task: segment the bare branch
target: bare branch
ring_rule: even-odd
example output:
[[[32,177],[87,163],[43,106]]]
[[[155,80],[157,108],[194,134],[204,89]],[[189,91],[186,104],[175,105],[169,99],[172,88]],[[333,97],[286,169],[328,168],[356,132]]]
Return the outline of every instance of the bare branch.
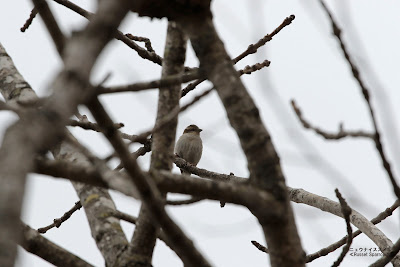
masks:
[[[149,139],[147,139],[147,140],[142,147],[141,147],[134,152],[132,154],[133,158],[136,159],[140,156],[142,156],[151,151],[151,146],[152,142],[151,138]],[[113,169],[118,171],[123,169],[123,166],[122,161],[118,166]],[[121,137],[125,139],[127,139],[126,136],[126,134],[121,133]],[[137,136],[132,136],[132,139],[128,139],[131,140],[136,140],[137,138]]]
[[[64,46],[65,46],[66,39],[64,35],[59,27],[57,22],[50,9],[50,8],[45,0],[32,0],[33,4],[34,2],[35,7],[43,20],[50,35],[56,47],[59,54],[63,55]]]
[[[370,115],[373,125],[375,133],[374,138],[376,148],[382,160],[382,164],[388,175],[393,187],[393,190],[397,198],[400,199],[400,188],[398,185],[390,164],[385,153],[381,139],[381,135],[378,128],[376,116],[374,110],[372,106],[370,94],[368,89],[360,75],[360,71],[352,59],[341,37],[341,30],[332,15],[328,8],[325,4],[323,0],[320,0],[320,3],[323,9],[329,17],[333,31],[334,36],[338,39],[342,51],[345,58],[351,69],[353,76],[358,83],[367,105],[369,110]]]
[[[23,26],[23,27],[20,28],[21,32],[25,32],[29,27],[31,24],[33,20],[36,16],[38,14],[38,10],[35,8],[33,8],[30,14],[29,18],[28,18]]]
[[[239,71],[239,75],[247,74],[248,75],[256,71],[260,70],[265,67],[269,67],[271,62],[267,60],[266,60],[261,63],[257,63],[251,66],[247,65],[244,69]]]
[[[295,19],[295,15],[290,15],[290,16],[284,19],[284,20],[274,31],[260,39],[257,43],[249,45],[249,47],[243,52],[235,58],[233,59],[233,63],[235,64],[242,59],[250,54],[253,54],[257,52],[258,48],[259,48],[264,45],[268,42],[271,41],[274,36],[278,33],[285,27],[291,24],[291,22]]]
[[[314,253],[307,255],[307,259],[306,262],[310,262],[320,257],[325,256],[334,251],[345,244],[348,239],[347,235],[340,240]],[[371,224],[372,223],[375,225],[379,223],[383,220],[392,215],[393,211],[399,207],[400,205],[400,201],[396,200],[394,204],[390,207],[376,216],[376,217],[371,220]],[[358,230],[352,233],[352,237],[353,239],[362,233],[362,231]]]
[[[118,26],[126,14],[128,0],[111,1],[105,1],[99,8],[99,12],[83,31],[70,39],[63,51],[65,62],[63,71],[59,74],[52,85],[54,92],[45,102],[42,108],[25,114],[23,118],[8,128],[4,136],[3,143],[0,150],[0,182],[9,186],[0,188],[0,213],[2,217],[0,221],[0,241],[3,252],[0,256],[0,266],[13,266],[16,253],[16,247],[14,243],[7,240],[18,240],[16,226],[19,221],[26,177],[27,173],[33,169],[35,154],[45,152],[60,141],[65,133],[65,126],[69,118],[75,111],[78,105],[86,100],[90,72],[99,54],[111,38],[111,34]],[[7,82],[6,86],[0,86],[3,96],[8,100],[15,98],[10,93],[18,93],[20,100],[29,96],[35,95],[26,83],[22,86],[12,88],[14,83]],[[15,68],[2,46],[0,46],[0,56],[5,58],[0,68]],[[9,72],[0,71],[0,84],[5,82],[3,75],[7,76],[11,73],[16,73],[16,69]],[[20,74],[16,82],[21,80]],[[97,34],[100,30],[103,34]]]
[[[241,205],[248,207],[262,203],[272,206],[277,202],[271,194],[261,191],[246,183],[248,179],[232,176],[232,182],[220,181],[211,181],[203,179],[194,179],[185,175],[173,174],[166,172],[152,174],[158,187],[167,192],[184,194],[207,199],[218,200]],[[100,176],[93,166],[87,166],[80,164],[58,160],[54,161],[44,160],[37,160],[37,164],[36,171],[41,174],[52,176],[54,178],[63,178],[100,187],[114,189],[128,196],[138,198],[135,187],[125,172],[109,171]],[[270,208],[271,216],[276,216],[276,211]]]
[[[226,181],[244,182],[249,180],[246,178],[240,178],[230,174],[231,175],[222,174],[206,170],[206,169],[199,168],[189,163],[185,160],[176,155],[175,154],[174,162],[176,165],[178,167],[193,174],[197,175],[204,178],[207,178],[218,181],[221,181],[228,182]]]
[[[116,210],[112,212],[111,216],[112,216],[119,219],[119,220],[123,220],[125,221],[136,225],[137,221],[137,218],[126,213]],[[166,245],[172,249],[172,247],[167,238],[161,228],[161,230],[158,234],[157,238],[163,241]]]
[[[124,35],[134,41],[143,42],[145,43],[145,46],[148,52],[155,52],[153,48],[152,47],[150,39],[149,39],[145,37],[134,36],[134,35],[128,33]]]
[[[188,82],[198,78],[202,75],[197,71],[191,71],[181,74],[176,74],[167,76],[160,79],[147,82],[140,82],[128,85],[123,86],[103,87],[99,87],[97,91],[99,95],[100,94],[114,93],[123,92],[130,92],[139,91],[156,88],[161,88],[159,89],[164,90],[170,86]]]
[[[226,110],[229,122],[237,134],[246,157],[250,174],[250,182],[264,189],[274,193],[275,197],[282,202],[273,208],[282,211],[282,216],[273,219],[274,223],[270,223],[271,217],[265,215],[266,206],[260,205],[251,210],[257,217],[263,229],[271,253],[270,260],[272,266],[286,265],[291,266],[304,266],[304,254],[298,234],[285,185],[285,179],[280,166],[280,161],[270,136],[262,121],[257,107],[241,81],[225,48],[217,33],[210,17],[200,15],[195,17],[188,17],[184,16],[178,20],[186,32],[200,62],[201,70],[205,72],[208,78],[213,84]]]
[[[107,190],[103,188],[88,185],[76,182],[71,182],[75,189],[86,214],[87,219],[89,224],[92,236],[98,248],[105,260],[106,264],[112,265],[125,258],[121,248],[127,247],[128,242],[123,232],[119,221],[112,217],[107,217],[103,215],[117,209],[113,201]],[[78,166],[89,166],[93,168],[93,173],[99,182],[104,181],[108,181],[113,178],[107,176],[108,168],[87,149],[71,136],[61,144],[60,151],[55,151],[54,156],[56,159],[79,164]],[[135,197],[135,192],[128,192]]]
[[[190,266],[200,265],[203,266],[210,266],[206,259],[200,254],[194,246],[191,240],[189,240],[183,232],[171,219],[166,212],[163,206],[163,202],[161,198],[158,190],[152,179],[148,177],[142,172],[123,141],[117,131],[112,127],[113,123],[111,119],[96,97],[88,103],[88,106],[99,125],[100,125],[105,129],[109,129],[105,135],[118,154],[126,170],[135,184],[140,194],[142,200],[146,208],[150,211],[151,215],[154,219],[154,223],[158,223],[164,230],[168,238],[174,246],[174,249],[184,263]]]
[[[162,172],[154,177],[159,187],[169,192],[185,194],[216,200],[223,200],[227,202],[249,206],[254,205],[258,205],[262,198],[269,206],[274,204],[273,198],[266,198],[259,194],[258,191],[250,187],[245,181],[248,179],[226,175],[209,172],[213,175],[204,175],[212,178],[213,177],[217,180],[212,182],[206,180],[196,179],[183,175],[171,174]],[[113,177],[113,184],[101,182],[93,169],[88,167],[84,168],[72,163],[38,161],[40,167],[38,171],[43,174],[53,175],[56,177],[62,177],[104,187],[109,187],[124,193],[131,187],[123,173],[117,172],[112,172],[108,175],[103,175]],[[380,214],[371,223],[354,210],[351,220],[354,225],[361,230],[374,242],[379,246],[382,252],[393,245],[379,229],[373,226],[388,216],[400,205],[397,202]],[[290,196],[292,201],[312,206],[339,216],[343,216],[340,210],[340,204],[326,198],[310,193],[302,189],[297,189],[289,188]],[[200,169],[193,172],[201,175],[202,173],[206,174],[210,171]],[[307,257],[311,261],[316,258],[312,254]],[[228,183],[229,177],[233,180]],[[187,168],[183,165],[179,166],[183,168]],[[313,253],[320,254],[326,255],[325,253]],[[343,241],[347,240],[346,236]]]
[[[163,64],[162,63],[162,58],[159,56],[154,52],[149,52],[138,45],[126,36],[121,32],[115,29],[115,38],[123,42],[138,53],[138,55],[145,59],[147,59],[159,65]],[[59,4],[64,6],[68,8],[86,18],[91,21],[93,14],[87,11],[71,2],[67,0],[52,0]]]
[[[164,117],[172,113],[179,105],[181,85],[177,85],[169,86],[163,90],[159,90],[158,105],[156,119],[154,127],[155,128],[162,124],[163,131],[153,131],[152,140],[152,150],[150,166],[150,172],[161,170],[171,171],[172,167],[172,161],[168,155],[173,153],[174,149],[177,121],[177,114],[166,122],[163,121]],[[138,223],[131,241],[134,260],[136,264],[147,266],[151,266],[153,252],[159,229],[158,225],[153,223],[151,213],[147,209],[146,205],[142,205],[138,219]],[[186,57],[187,38],[178,25],[174,22],[168,22],[166,42],[165,40],[164,58],[162,68],[162,78],[171,75],[182,74],[184,70],[184,64]],[[161,191],[161,197],[165,199],[166,193]]]
[[[61,217],[53,220],[54,222],[51,224],[45,227],[39,228],[37,231],[42,234],[46,233],[49,230],[55,227],[59,228],[60,227],[62,223],[69,219],[73,213],[81,208],[82,206],[80,201],[77,201],[74,206]]]
[[[362,137],[369,138],[373,140],[374,140],[375,136],[374,134],[363,132],[365,131],[345,131],[342,124],[339,125],[339,131],[336,133],[330,133],[317,127],[312,125],[303,117],[301,109],[299,108],[294,100],[292,100],[291,103],[292,107],[301,123],[302,123],[303,127],[307,129],[311,129],[313,131],[317,134],[328,140],[338,140],[347,137]]]
[[[290,193],[290,197],[291,201],[304,204],[315,207],[322,210],[333,214],[340,217],[343,217],[340,204],[329,199],[306,191],[302,189],[293,189],[288,187]],[[365,234],[376,244],[385,255],[389,253],[393,244],[391,240],[381,231],[372,223],[368,220],[361,214],[353,209],[352,214],[350,218],[352,224],[362,231]],[[393,260],[395,264],[400,264],[400,255],[396,255],[396,256]]]
[[[39,234],[36,230],[33,229],[21,222],[20,229],[22,233],[22,239],[18,242],[25,250],[33,254],[38,256],[48,262],[56,266],[65,266],[88,267],[92,267],[92,265],[68,251],[60,247]]]
[[[238,71],[239,76],[243,75],[244,74],[250,74],[256,71],[260,70],[265,67],[269,67],[271,62],[267,60],[266,60],[261,63],[257,63],[251,66],[248,66],[248,65],[243,69]],[[183,97],[189,92],[193,90],[201,83],[206,80],[206,78],[202,78],[200,77],[199,79],[192,83],[191,83],[188,85],[183,89],[182,90],[181,97]]]
[[[335,267],[339,266],[342,261],[349,250],[352,242],[352,230],[350,222],[350,216],[352,212],[352,209],[350,208],[345,200],[340,193],[338,189],[335,189],[335,191],[336,195],[339,200],[341,207],[341,211],[345,220],[346,224],[347,234],[347,241],[340,255],[336,261],[334,262],[332,266]]]
[[[101,132],[101,130],[99,126],[95,123],[93,123],[89,121],[82,121],[70,120],[68,124],[68,126],[77,127],[79,127],[83,129],[96,131],[97,132]],[[124,125],[123,123],[115,123],[114,126],[117,130],[125,126]]]
[[[185,205],[196,203],[201,201],[205,199],[197,197],[196,197],[191,197],[191,198],[184,200],[167,200],[166,203],[168,205],[174,206]]]
[[[269,252],[268,248],[262,245],[256,241],[252,240],[254,241],[251,241],[251,242],[256,248],[265,253],[269,253]]]
[[[381,258],[374,263],[369,266],[371,267],[383,267],[387,265],[398,253],[400,250],[400,238],[393,246],[391,249],[391,251],[386,255]]]
[[[193,105],[204,97],[208,95],[214,88],[215,87],[211,87],[195,97],[194,98],[193,100],[186,104],[181,107],[178,106],[173,109],[170,113],[165,115],[164,117],[160,119],[159,124],[155,125],[152,130],[148,130],[138,135],[134,141],[137,142],[144,142],[142,141],[148,136],[153,133],[161,131],[165,126],[167,124],[173,119],[180,113],[183,112],[191,106]]]

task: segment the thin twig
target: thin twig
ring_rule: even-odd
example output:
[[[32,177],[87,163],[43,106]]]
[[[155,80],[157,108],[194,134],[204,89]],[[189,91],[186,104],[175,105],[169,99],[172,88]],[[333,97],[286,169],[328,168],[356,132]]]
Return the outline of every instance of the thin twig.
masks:
[[[136,43],[127,37],[121,32],[117,30],[116,30],[115,34],[115,38],[123,42],[138,53],[139,56],[145,59],[147,59],[159,65],[162,65],[162,58],[154,52],[149,52],[145,49],[136,44]],[[93,15],[93,13],[89,12],[82,8],[69,1],[65,0],[52,0],[59,4],[64,6],[77,13],[86,18],[90,20]]]
[[[392,247],[389,253],[370,265],[370,267],[383,267],[387,265],[397,254],[400,250],[400,239],[397,240],[397,241]]]
[[[151,215],[154,221],[158,223],[163,230],[178,256],[182,259],[184,265],[191,266],[199,265],[204,266],[211,266],[197,249],[193,243],[185,234],[181,229],[169,216],[164,207],[164,202],[154,180],[142,172],[138,164],[129,151],[127,146],[121,138],[117,130],[112,127],[114,123],[96,96],[86,104],[99,125],[105,129],[110,129],[105,136],[109,141],[120,158],[129,176],[135,185],[143,203]]]
[[[65,46],[66,39],[59,26],[52,12],[51,11],[49,6],[45,0],[32,0],[46,27],[56,47],[59,54],[59,55],[63,55],[64,46]]]
[[[138,135],[135,141],[136,142],[142,142],[151,134],[157,131],[159,131],[170,121],[174,118],[180,113],[183,112],[191,106],[210,93],[214,88],[213,86],[197,96],[191,101],[185,105],[181,107],[177,107],[170,113],[159,121],[159,124],[152,129],[144,132]]]
[[[134,41],[143,42],[145,43],[145,46],[148,52],[155,52],[153,48],[152,47],[150,39],[149,39],[145,37],[133,36],[133,35],[128,33],[124,35]]]
[[[193,90],[201,83],[206,80],[205,78],[201,78],[197,80],[196,81],[189,84],[183,89],[182,88],[181,94],[181,98],[185,96],[188,93]]]
[[[328,140],[337,140],[348,137],[362,137],[369,138],[373,140],[374,140],[375,136],[374,134],[368,133],[360,130],[358,131],[345,131],[342,124],[339,125],[339,131],[336,133],[330,133],[318,127],[312,125],[303,117],[301,109],[299,108],[294,100],[292,100],[291,103],[292,107],[296,114],[298,118],[302,124],[304,128],[309,129],[313,131],[317,134]]]
[[[200,73],[197,71],[191,71],[186,73],[167,76],[160,79],[147,82],[140,82],[132,84],[122,86],[104,87],[99,87],[96,92],[99,94],[117,93],[122,92],[132,92],[139,91],[156,88],[166,88],[168,86],[184,83],[191,81],[200,77]]]
[[[238,71],[239,76],[241,76],[244,74],[250,74],[256,71],[260,70],[265,67],[269,67],[271,63],[269,60],[265,60],[261,63],[257,63],[251,66],[247,65],[245,68]],[[183,97],[189,92],[193,90],[201,83],[206,80],[205,78],[201,78],[197,80],[196,81],[189,84],[181,91],[181,97]]]
[[[134,152],[132,154],[135,159],[136,159],[140,156],[142,156],[151,151],[151,145],[152,141],[151,139],[147,139],[147,140],[142,147],[141,147]],[[123,169],[123,164],[121,163],[116,167],[115,166],[114,170],[119,171]]]
[[[183,112],[188,108],[210,93],[214,88],[213,86],[202,93],[195,97],[192,101],[181,107],[176,107],[172,112],[162,119],[158,125],[151,130],[149,130],[138,135],[137,139],[135,141],[139,142],[151,134],[162,129],[164,126],[166,124],[171,120],[176,117],[179,113]],[[248,74],[255,71],[259,70],[270,65],[270,61],[266,60],[261,63],[258,63],[252,66],[247,66],[242,70],[238,71],[239,75]]]
[[[32,23],[33,19],[35,18],[38,13],[38,11],[36,7],[34,7],[31,12],[29,17],[26,21],[24,25],[20,29],[21,32],[25,32],[29,27]]]
[[[249,45],[247,49],[239,55],[233,59],[232,58],[233,64],[235,64],[244,58],[249,55],[257,52],[258,48],[259,48],[264,45],[268,42],[271,41],[274,36],[278,33],[285,27],[289,25],[295,18],[294,14],[288,17],[284,19],[284,20],[274,31],[260,39],[257,43]],[[198,79],[198,80],[188,85],[183,89],[182,90],[181,97],[185,96],[187,93],[193,90],[201,83],[207,79]]]
[[[184,159],[179,157],[180,156],[175,155],[174,158],[174,162],[177,167],[191,173],[203,178],[207,178],[218,181],[230,182],[232,181],[242,183],[248,181],[248,179],[235,176],[231,172],[229,175],[225,174],[222,174],[206,170],[206,169],[199,168],[191,164]]]
[[[392,171],[391,166],[386,156],[381,139],[381,135],[377,125],[377,121],[370,97],[369,90],[362,79],[361,80],[360,72],[358,68],[351,58],[349,53],[341,37],[341,30],[336,22],[327,6],[325,4],[323,0],[320,0],[321,5],[324,10],[327,14],[331,22],[333,33],[339,41],[341,49],[345,58],[351,69],[354,78],[355,78],[359,85],[365,100],[367,104],[372,121],[375,133],[374,139],[376,147],[378,151],[382,161],[383,166],[387,173],[392,184],[394,192],[397,198],[400,199],[400,188],[397,183],[394,175]]]
[[[136,224],[137,220],[137,218],[126,213],[122,212],[118,210],[112,210],[110,215],[113,217],[117,218],[117,219],[132,223],[132,224]]]
[[[196,203],[201,201],[205,199],[197,197],[196,197],[191,197],[191,198],[184,200],[167,200],[166,203],[168,205],[174,206],[185,205]]]
[[[72,214],[78,210],[82,207],[82,205],[80,201],[77,201],[74,206],[61,217],[53,220],[54,222],[51,224],[45,227],[39,228],[37,231],[42,234],[46,233],[49,230],[55,227],[59,228],[63,222],[64,222],[70,218]]]
[[[257,63],[253,65],[249,66],[250,65],[245,66],[245,68],[239,71],[240,76],[241,75],[246,74],[248,75],[256,71],[260,70],[265,67],[269,67],[271,62],[269,60],[265,60],[261,63]]]
[[[343,238],[336,242],[314,253],[307,255],[306,260],[307,263],[312,261],[320,257],[325,256],[339,248],[345,244],[348,238],[349,237],[345,236]],[[400,205],[400,201],[396,200],[394,204],[386,209],[370,221],[375,225],[379,223],[388,217],[392,215],[393,211],[397,209]],[[362,233],[362,231],[358,230],[352,233],[352,237],[353,239]]]
[[[68,126],[80,127],[87,130],[92,130],[97,132],[101,132],[102,131],[101,127],[99,127],[97,123],[90,122],[87,117],[86,115],[83,115],[78,112],[76,112],[75,116],[80,120],[78,121],[74,120],[70,120]],[[121,137],[134,143],[137,139],[137,135],[131,135],[124,133],[120,131]],[[119,129],[125,126],[124,125],[123,123],[115,123],[114,125],[115,129]]]
[[[335,189],[335,193],[337,197],[339,200],[341,206],[341,210],[346,223],[347,234],[347,241],[340,255],[337,260],[333,263],[332,267],[338,267],[343,260],[345,256],[349,250],[352,242],[352,230],[351,226],[350,217],[352,210],[348,205],[344,198],[342,196],[338,189]]]
[[[254,240],[250,242],[258,249],[263,252],[268,254],[269,252],[268,248],[262,245],[256,241],[254,241]]]
[[[242,53],[235,58],[233,60],[234,64],[235,64],[242,59],[248,55],[256,53],[258,49],[259,48],[264,45],[268,42],[271,41],[274,36],[278,33],[285,27],[291,24],[291,22],[295,19],[295,15],[290,15],[290,16],[284,19],[284,20],[274,31],[260,39],[257,43],[249,45],[247,49]]]
[[[99,127],[97,123],[93,123],[89,121],[81,121],[73,120],[71,119],[68,124],[68,126],[79,127],[86,130],[92,130],[97,132],[101,132],[101,128]],[[117,130],[125,126],[124,125],[123,123],[115,123],[114,126]]]
[[[202,78],[198,79],[202,74],[197,70],[192,70],[192,71],[177,75],[173,75],[156,80],[151,81],[147,82],[141,82],[122,86],[104,87],[98,87],[97,94],[104,94],[126,92],[135,92],[149,89],[158,88],[162,89],[168,86],[184,83],[197,79],[195,82],[191,83],[186,87],[182,90],[181,97],[185,96],[188,92],[192,90],[198,85],[207,79]],[[243,69],[238,71],[239,75],[248,74],[262,69],[262,68],[270,66],[270,61],[266,60],[260,63],[257,63],[251,66],[247,66]]]
[[[111,212],[111,216],[112,216],[120,220],[122,220],[136,225],[138,218],[118,210],[114,210],[112,211]],[[172,249],[172,245],[168,241],[166,237],[164,231],[163,233],[162,228],[158,236],[158,238],[161,240],[168,246]]]

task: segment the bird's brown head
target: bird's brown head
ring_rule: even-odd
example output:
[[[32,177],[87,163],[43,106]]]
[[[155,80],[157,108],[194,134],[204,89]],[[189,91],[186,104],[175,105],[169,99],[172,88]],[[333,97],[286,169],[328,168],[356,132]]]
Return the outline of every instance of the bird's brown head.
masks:
[[[187,133],[196,133],[198,134],[203,130],[198,127],[199,126],[193,125],[189,125],[189,126],[185,128],[184,133],[184,134]]]

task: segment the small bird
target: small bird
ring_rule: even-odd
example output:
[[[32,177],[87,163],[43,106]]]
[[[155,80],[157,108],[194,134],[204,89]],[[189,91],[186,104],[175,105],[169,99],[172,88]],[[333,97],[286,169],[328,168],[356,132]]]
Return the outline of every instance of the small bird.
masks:
[[[202,141],[200,137],[200,133],[202,129],[195,125],[189,125],[184,131],[182,135],[178,140],[175,147],[175,154],[184,159],[191,164],[195,166],[198,164],[202,155],[203,146],[202,145]],[[181,173],[190,175],[190,172],[181,169]]]

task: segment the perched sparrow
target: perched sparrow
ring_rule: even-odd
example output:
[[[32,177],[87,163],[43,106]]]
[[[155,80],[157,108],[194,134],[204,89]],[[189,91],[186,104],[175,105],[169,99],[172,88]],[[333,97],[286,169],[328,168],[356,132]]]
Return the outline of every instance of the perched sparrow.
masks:
[[[196,166],[200,159],[202,154],[202,141],[200,137],[200,133],[203,129],[199,129],[197,125],[189,125],[184,131],[182,135],[178,140],[175,147],[175,154],[184,159],[188,162],[195,166]],[[190,173],[181,169],[181,173],[190,175]]]

